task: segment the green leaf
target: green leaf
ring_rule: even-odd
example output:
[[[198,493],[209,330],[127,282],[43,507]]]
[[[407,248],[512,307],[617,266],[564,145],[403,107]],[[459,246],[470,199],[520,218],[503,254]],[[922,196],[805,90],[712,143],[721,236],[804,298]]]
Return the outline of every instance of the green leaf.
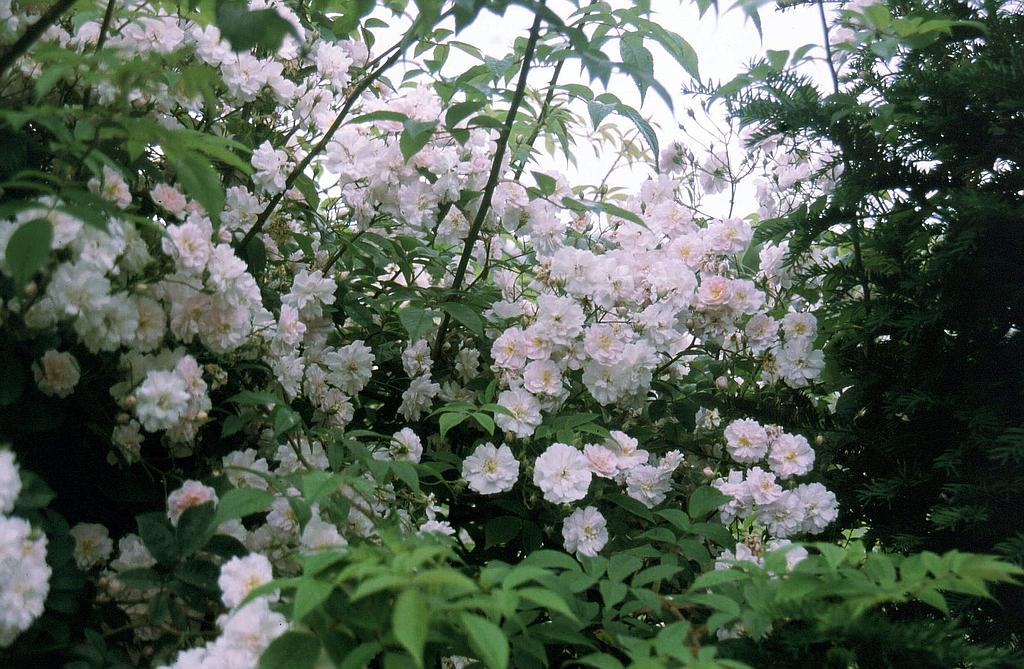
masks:
[[[360,123],[376,121],[392,121],[402,123],[408,120],[408,115],[398,112],[382,110],[357,116],[348,123]]]
[[[647,120],[643,118],[637,110],[627,105],[621,103],[615,106],[616,111],[623,116],[631,120],[651,147],[653,158],[657,161],[660,151],[657,136],[650,124]]]
[[[214,504],[210,501],[206,503],[190,507],[184,511],[179,519],[176,531],[178,548],[182,557],[188,556],[203,548],[212,536],[217,526],[213,522],[215,514]]]
[[[556,612],[564,615],[575,621],[577,617],[563,598],[551,590],[534,587],[526,587],[516,591],[517,595],[526,600],[543,607],[549,611]]]
[[[679,509],[665,509],[654,512],[655,514],[666,520],[679,530],[688,531],[690,527],[690,520],[687,514],[683,511]]]
[[[245,390],[229,398],[227,401],[231,402],[244,406],[256,406],[275,405],[280,400],[277,396],[270,393]]]
[[[633,587],[641,587],[658,580],[670,579],[682,570],[681,566],[662,564],[647,568],[641,571],[634,576],[631,583]]]
[[[322,549],[311,553],[299,556],[298,559],[302,566],[304,576],[313,576],[338,563],[344,560],[348,551],[344,549]]]
[[[218,502],[213,524],[217,526],[226,521],[264,511],[273,503],[274,497],[270,492],[250,487],[233,488],[222,496]]]
[[[637,87],[642,101],[649,86],[649,82],[653,77],[653,58],[650,52],[643,44],[643,36],[639,33],[630,33],[623,36],[620,40],[620,52],[623,62],[623,70],[632,76]]]
[[[248,423],[245,417],[241,415],[229,415],[222,421],[221,437],[224,438],[234,435],[241,431]]]
[[[150,512],[136,517],[140,536],[145,546],[159,563],[165,565],[173,564],[177,559],[177,545],[175,537],[175,532],[164,513],[158,512]]]
[[[321,653],[321,644],[319,639],[316,635],[304,632],[289,631],[274,640],[261,655],[259,669],[313,669],[316,665]]]
[[[501,628],[485,618],[474,614],[463,613],[460,618],[463,626],[467,633],[470,644],[479,659],[490,669],[507,669],[508,665],[510,649],[508,640]]]
[[[406,162],[417,153],[429,142],[438,123],[435,121],[417,121],[408,119],[402,123],[404,128],[399,140],[399,144],[403,157]]]
[[[452,129],[461,121],[467,118],[471,115],[483,109],[484,105],[484,100],[476,100],[472,101],[466,101],[452,105],[447,111],[445,115],[445,124],[447,128]]]
[[[22,487],[16,502],[16,508],[21,510],[40,509],[47,506],[52,500],[56,498],[56,494],[44,480],[35,473],[25,469],[20,469],[20,476]]]
[[[614,657],[610,655],[602,653],[592,653],[577,660],[577,663],[584,666],[592,667],[596,669],[623,669],[624,665]]]
[[[546,549],[532,551],[515,570],[523,566],[532,566],[548,568],[557,568],[570,571],[582,571],[579,563],[567,554],[563,552]]]
[[[949,608],[945,598],[941,593],[931,588],[927,588],[915,593],[916,597],[922,602],[931,606],[937,609],[945,615],[949,615]]]
[[[138,568],[124,571],[116,574],[117,581],[125,587],[142,590],[161,587],[163,581],[160,575],[152,569],[148,568]]]
[[[507,543],[519,534],[522,529],[522,520],[513,516],[500,516],[488,520],[485,526],[485,549],[494,546],[503,545]]]
[[[211,220],[215,225],[219,225],[219,218],[225,204],[225,195],[220,176],[209,159],[196,152],[184,151],[170,143],[173,139],[165,142],[161,145],[174,169],[178,180],[186,193],[200,203]]]
[[[460,412],[451,412],[441,414],[439,418],[440,434],[442,438],[453,428],[467,419],[470,415]]]
[[[267,260],[266,245],[262,239],[256,237],[249,241],[241,251],[249,271],[253,276],[257,277],[261,276],[267,265]]]
[[[429,626],[429,612],[424,599],[418,589],[409,589],[402,592],[397,598],[392,615],[392,623],[394,635],[398,641],[409,653],[418,668],[423,666],[423,652],[426,642]]]
[[[716,489],[706,486],[701,486],[694,490],[689,499],[688,504],[688,513],[690,517],[694,519],[705,518],[713,511],[717,510],[721,505],[727,502],[730,498]]]
[[[219,593],[217,582],[220,571],[218,566],[208,561],[201,559],[191,559],[179,564],[174,571],[174,575],[179,581],[202,589],[210,593]]]
[[[713,541],[719,546],[732,549],[735,544],[735,539],[726,527],[716,522],[709,522],[707,523],[695,523],[690,527],[691,531]]]
[[[51,65],[44,67],[36,79],[34,88],[35,98],[37,101],[48,93],[72,70],[72,66],[69,64]]]
[[[217,0],[216,5],[217,24],[223,38],[227,40],[235,51],[247,51],[255,47],[267,52],[274,52],[280,47],[285,37],[291,35],[298,41],[300,37],[295,27],[275,10],[270,8],[250,11],[245,0]]]
[[[423,338],[435,328],[434,319],[437,314],[436,311],[424,309],[419,307],[406,307],[399,312],[399,319],[409,335],[410,341],[415,341]]]
[[[52,223],[45,219],[33,219],[19,226],[9,238],[5,255],[5,259],[9,273],[15,284],[16,288],[20,291],[45,264],[50,255],[53,233]]]
[[[334,589],[334,585],[329,583],[312,578],[304,578],[299,584],[295,592],[292,616],[292,620],[300,622],[312,611],[326,601]]]
[[[699,590],[708,588],[725,583],[750,579],[749,575],[742,571],[737,569],[718,569],[700,574],[694,581],[690,587],[691,590]]]
[[[493,435],[496,427],[492,417],[480,412],[474,412],[470,415],[490,434]]]
[[[205,547],[205,551],[218,556],[226,560],[232,557],[242,557],[249,553],[248,549],[236,538],[228,535],[215,533]]]
[[[419,493],[420,489],[419,477],[415,465],[410,461],[396,461],[390,462],[390,468],[400,480],[408,486],[413,491]]]
[[[643,562],[635,556],[624,553],[620,553],[613,556],[610,560],[607,572],[609,580],[616,582],[622,581],[629,575],[637,571],[643,566]]]
[[[151,625],[158,626],[170,617],[170,603],[171,593],[167,591],[161,591],[151,598],[148,605],[148,619]],[[123,582],[119,577],[119,581]]]
[[[483,321],[479,315],[470,307],[464,304],[455,302],[447,302],[440,305],[440,308],[446,312],[454,319],[463,325],[476,335],[483,335]]]
[[[629,588],[624,583],[607,580],[602,580],[599,584],[599,589],[606,608],[611,608],[623,600],[628,592]]]
[[[286,406],[280,405],[274,410],[273,434],[276,437],[286,433],[302,424],[302,419],[300,414]]]
[[[699,80],[700,76],[698,64],[698,55],[691,45],[679,35],[665,29],[657,23],[643,19],[637,25],[645,30],[646,34],[654,39],[695,79]]]
[[[632,514],[640,518],[649,522],[654,522],[655,518],[653,514],[642,502],[622,494],[608,495],[607,499]]]
[[[536,171],[531,172],[537,183],[539,189],[544,196],[549,196],[553,195],[556,189],[557,185],[556,179],[544,173]]]

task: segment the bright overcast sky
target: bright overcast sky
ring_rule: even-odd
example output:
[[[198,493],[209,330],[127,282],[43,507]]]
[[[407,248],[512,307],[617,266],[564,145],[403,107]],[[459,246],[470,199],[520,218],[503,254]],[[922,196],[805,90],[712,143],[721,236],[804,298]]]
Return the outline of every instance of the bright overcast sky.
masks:
[[[725,82],[744,70],[746,64],[771,49],[792,51],[805,44],[821,45],[823,38],[817,6],[805,5],[779,12],[771,3],[761,9],[763,38],[741,10],[715,12],[711,10],[701,19],[695,3],[676,0],[655,0],[651,3],[658,10],[654,18],[660,25],[681,35],[697,51],[702,79]],[[624,74],[614,72],[608,90],[635,107],[652,122],[662,143],[683,138],[677,129],[680,121],[692,130],[692,123],[685,115],[686,102],[680,92],[681,84],[689,78],[674,60],[652,41],[647,44],[653,55],[656,79],[674,96],[674,112],[651,90],[642,105],[633,82]],[[457,38],[479,48],[488,55],[500,58],[508,53],[514,38],[527,35],[533,14],[525,8],[513,6],[501,17],[486,11]],[[615,160],[615,155],[595,156],[589,146],[581,146],[579,166],[568,165],[564,159],[541,162],[542,168],[565,172],[572,183],[598,183]],[[617,168],[609,183],[636,188],[650,169]],[[574,61],[563,69],[560,83],[584,83],[601,93],[600,82],[590,83]],[[452,49],[444,73],[456,74],[478,63],[457,49]],[[394,25],[387,30],[379,32],[379,44],[393,44],[404,26]],[[824,86],[829,76],[824,62],[819,59],[809,72]],[[574,11],[570,2],[553,0],[547,5],[565,18]],[[530,78],[530,86],[545,87],[550,74],[550,69]],[[620,118],[616,120],[624,130],[630,127],[629,121]],[[823,58],[823,50],[817,47],[811,54]],[[395,19],[382,13],[381,17],[393,24]],[[611,2],[615,6],[625,6],[630,3]],[[608,53],[616,61],[619,53]],[[399,81],[401,76],[393,76],[392,81]]]

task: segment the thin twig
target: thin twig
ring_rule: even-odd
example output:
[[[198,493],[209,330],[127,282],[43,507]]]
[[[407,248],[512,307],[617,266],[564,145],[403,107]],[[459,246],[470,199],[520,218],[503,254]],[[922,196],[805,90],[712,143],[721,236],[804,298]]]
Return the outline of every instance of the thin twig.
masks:
[[[342,240],[338,249],[328,260],[322,269],[323,274],[326,276],[331,267],[336,263],[348,248],[368,230],[364,229],[359,231],[353,235],[351,239],[347,240]]]
[[[817,4],[824,37],[824,47],[827,61],[833,85],[834,93],[839,93],[839,85],[838,78],[833,59],[829,36],[829,29],[826,17],[823,0],[818,0]]]
[[[483,193],[481,203],[466,239],[464,249],[450,289],[455,293],[461,288],[472,252],[489,209],[492,196],[500,176],[504,155],[515,119],[524,96],[527,78],[538,39],[542,21],[540,12],[537,12],[534,19],[524,53],[519,79],[506,118],[505,123],[499,136],[488,180]],[[434,345],[433,360],[438,361],[451,316],[445,311]]]
[[[44,15],[25,31],[23,35],[0,56],[0,77],[4,74],[8,68],[34,44],[45,31],[53,25],[77,0],[58,0]]]
[[[296,166],[286,179],[285,188],[271,199],[270,203],[260,214],[252,227],[239,243],[238,248],[244,249],[260,231],[280,201],[316,155],[322,151],[340,128],[343,121],[362,93],[372,85],[381,75],[398,61],[412,42],[419,26],[418,19],[400,41],[379,55],[365,67],[369,68],[387,53],[393,50],[395,52],[375,70],[360,80],[348,97],[338,116],[326,132],[324,136]],[[454,8],[448,10],[437,18],[438,23],[449,17],[454,12]]]
[[[97,40],[96,46],[94,51],[98,54],[102,49],[106,42],[114,11],[116,0],[109,0],[104,15]],[[91,102],[92,88],[90,85],[86,90],[83,97],[83,109],[88,109]]]
[[[318,154],[323,150],[340,128],[348,113],[365,90],[369,88],[384,72],[397,62],[404,52],[402,46],[407,42],[403,37],[403,41],[390,48],[395,51],[380,67],[365,76],[354,88],[348,97],[339,114],[321,139],[294,168],[286,179],[285,188],[273,197],[269,203],[257,218],[253,225],[240,242],[238,248],[245,249],[249,243],[259,234],[266,222],[285,194]]]
[[[532,150],[532,146],[540,134],[542,125],[549,110],[555,94],[557,84],[565,59],[561,59],[557,63],[548,86],[547,93],[537,117],[537,122],[531,134],[525,143],[528,153],[516,169],[514,178],[517,182],[521,176],[529,160],[529,154]]]
[[[116,0],[109,0],[102,22],[95,50],[98,53],[103,47],[107,38],[113,15],[113,11],[115,6]]]

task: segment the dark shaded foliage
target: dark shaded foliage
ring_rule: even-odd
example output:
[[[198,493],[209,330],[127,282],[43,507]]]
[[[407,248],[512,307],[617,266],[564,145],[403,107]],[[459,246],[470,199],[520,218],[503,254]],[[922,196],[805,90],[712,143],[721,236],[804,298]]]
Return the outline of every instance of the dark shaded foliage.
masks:
[[[982,5],[917,0],[892,4],[893,15],[939,16],[980,22],[985,27],[959,26],[923,47],[903,50],[887,64],[866,47],[846,67],[853,76],[836,94],[822,94],[807,80],[790,73],[772,73],[731,96],[728,104],[744,123],[763,123],[763,135],[780,132],[814,145],[834,145],[844,171],[829,199],[768,224],[777,238],[790,233],[794,256],[817,242],[836,243],[846,254],[841,263],[818,269],[825,281],[823,328],[833,334],[827,354],[838,375],[837,445],[833,457],[840,470],[834,481],[849,526],[866,523],[873,539],[890,549],[995,552],[1024,565],[1024,319],[1024,19],[1016,2],[987,2]],[[1007,588],[991,606],[960,608],[976,639],[1019,647],[1024,629],[1024,598],[1019,588]]]

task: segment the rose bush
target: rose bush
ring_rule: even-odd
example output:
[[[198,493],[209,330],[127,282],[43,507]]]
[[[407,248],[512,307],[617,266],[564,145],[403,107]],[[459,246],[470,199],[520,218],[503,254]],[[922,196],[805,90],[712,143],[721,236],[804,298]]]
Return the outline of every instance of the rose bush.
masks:
[[[664,148],[639,112],[611,94],[557,81],[565,60],[576,59],[599,80],[617,69],[659,94],[646,44],[656,44],[696,75],[693,49],[639,6],[615,10],[597,3],[565,18],[536,3],[531,31],[499,62],[456,38],[483,7],[504,11],[506,3],[384,3],[410,27],[394,46],[378,47],[373,3],[199,3],[194,7],[109,2],[106,6],[4,7],[0,72],[6,148],[1,215],[4,439],[11,443],[0,473],[4,533],[0,545],[0,638],[12,663],[171,667],[456,666],[733,667],[784,631],[807,626],[850,653],[871,641],[846,635],[857,619],[884,626],[884,606],[916,601],[944,610],[944,592],[984,595],[986,582],[1010,582],[1018,571],[989,557],[967,554],[901,556],[870,552],[835,525],[842,512],[823,480],[819,435],[780,423],[783,406],[828,413],[831,398],[816,317],[823,288],[802,270],[835,257],[836,248],[816,246],[800,266],[784,262],[788,243],[754,244],[755,222],[828,193],[838,172],[830,155],[799,152],[789,140],[728,128],[737,141],[699,156],[676,138]],[[536,166],[541,137],[569,151],[587,123],[596,130],[616,119],[629,122],[655,164],[634,191],[615,195]],[[714,195],[759,175],[759,211],[740,219]],[[979,662],[998,653],[942,641],[930,651]],[[480,60],[462,73],[444,67],[453,48]],[[530,73],[553,72],[532,103]],[[609,60],[604,47],[619,47],[622,62]],[[388,79],[404,63],[402,83]]]

